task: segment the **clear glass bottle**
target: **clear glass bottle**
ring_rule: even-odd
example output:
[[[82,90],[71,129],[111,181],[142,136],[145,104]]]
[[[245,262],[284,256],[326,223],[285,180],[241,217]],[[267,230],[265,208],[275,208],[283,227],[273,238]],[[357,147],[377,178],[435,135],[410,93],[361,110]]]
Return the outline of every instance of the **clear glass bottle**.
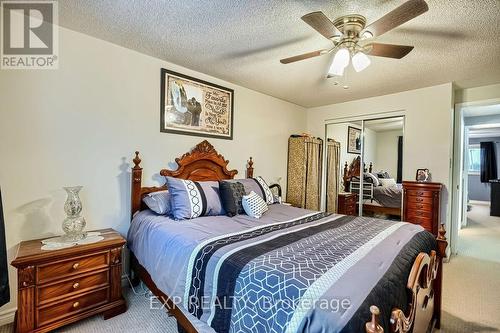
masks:
[[[64,189],[67,193],[67,197],[66,201],[64,205],[64,209],[67,215],[62,224],[62,228],[65,233],[62,237],[64,241],[72,242],[70,241],[77,241],[85,238],[86,234],[83,230],[86,224],[85,220],[80,214],[82,210],[82,204],[79,195],[80,190],[84,187],[80,186],[75,186],[73,187],[64,187]]]

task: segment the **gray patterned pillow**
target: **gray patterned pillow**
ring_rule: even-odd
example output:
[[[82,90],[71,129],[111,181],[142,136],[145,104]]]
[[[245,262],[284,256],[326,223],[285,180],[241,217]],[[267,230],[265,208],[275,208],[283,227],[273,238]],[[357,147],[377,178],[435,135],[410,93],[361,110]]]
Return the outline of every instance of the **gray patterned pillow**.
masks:
[[[171,212],[171,207],[170,203],[171,197],[170,193],[167,191],[157,191],[159,192],[148,193],[143,199],[144,203],[148,206],[148,208],[160,215],[169,215]]]
[[[240,182],[236,182],[220,181],[219,186],[220,194],[222,205],[227,215],[231,217],[239,214],[243,214],[244,210],[242,204],[242,197],[246,194],[244,185]]]
[[[266,202],[258,195],[253,191],[249,194],[242,197],[242,205],[246,214],[251,217],[259,219],[268,209]]]

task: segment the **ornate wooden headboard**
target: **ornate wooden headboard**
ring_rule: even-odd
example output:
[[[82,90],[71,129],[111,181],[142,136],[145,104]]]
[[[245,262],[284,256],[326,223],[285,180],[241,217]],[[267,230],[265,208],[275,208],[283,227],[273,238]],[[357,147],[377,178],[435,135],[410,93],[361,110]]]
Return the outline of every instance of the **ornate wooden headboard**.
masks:
[[[349,191],[349,187],[351,179],[351,178],[355,176],[359,178],[361,169],[360,167],[361,161],[361,157],[359,156],[355,158],[354,159],[348,167],[348,165],[347,161],[345,162],[344,169],[344,173],[343,177],[344,187],[345,191]],[[372,173],[373,166],[372,162],[370,162],[368,170],[366,168],[365,162],[364,164],[363,171],[366,172]]]
[[[220,154],[215,149],[206,139],[200,143],[191,151],[183,155],[175,160],[179,167],[175,170],[161,169],[160,175],[196,181],[205,181],[212,180],[216,181],[226,179],[233,179],[238,172],[237,170],[228,170],[227,166],[229,162]],[[134,213],[143,209],[142,198],[149,193],[168,189],[166,185],[156,187],[142,187],[142,168],[140,167],[141,159],[138,151],[136,151],[132,170],[131,185],[131,209],[132,217]],[[247,172],[247,177],[253,177],[253,162],[251,157],[249,158]]]

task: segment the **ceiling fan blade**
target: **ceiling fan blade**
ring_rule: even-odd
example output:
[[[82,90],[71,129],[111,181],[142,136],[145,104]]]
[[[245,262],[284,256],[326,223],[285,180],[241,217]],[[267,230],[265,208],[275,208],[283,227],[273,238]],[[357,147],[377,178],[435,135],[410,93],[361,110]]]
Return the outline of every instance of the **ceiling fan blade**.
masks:
[[[400,59],[407,55],[407,54],[413,50],[413,46],[396,45],[390,44],[372,43],[365,46],[368,50],[369,48],[368,54],[372,56],[387,57],[391,58]]]
[[[324,13],[320,11],[315,11],[317,12],[312,12],[301,17],[301,19],[325,37],[325,38],[329,39],[337,35],[341,35],[341,32],[334,26],[332,22]]]
[[[286,64],[298,61],[303,60],[314,57],[319,56],[323,54],[329,52],[326,50],[318,50],[316,51],[315,51],[299,55],[287,58],[281,59],[280,61],[282,64]]]
[[[371,24],[364,29],[363,33],[368,32],[374,37],[379,36],[393,29],[418,16],[424,13],[429,9],[427,3],[423,0],[410,0],[405,3]]]

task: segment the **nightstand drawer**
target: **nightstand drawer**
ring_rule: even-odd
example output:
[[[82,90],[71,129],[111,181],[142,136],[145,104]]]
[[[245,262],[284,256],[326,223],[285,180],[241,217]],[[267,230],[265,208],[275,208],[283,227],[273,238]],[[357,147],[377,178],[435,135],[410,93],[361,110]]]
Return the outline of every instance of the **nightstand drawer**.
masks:
[[[37,283],[44,283],[58,279],[62,279],[74,275],[94,270],[96,270],[108,267],[109,261],[109,251],[104,251],[93,255],[77,257],[53,263],[41,265],[37,266]]]
[[[78,296],[54,305],[38,308],[37,313],[37,327],[39,327],[61,319],[99,306],[108,302],[109,288],[102,289]]]
[[[351,195],[353,196],[349,196],[345,198],[345,204],[349,205],[350,204],[355,204],[357,200],[356,201],[357,196],[355,195]]]
[[[107,286],[109,282],[109,272],[107,269],[97,273],[93,273],[76,276],[61,282],[54,283],[40,287],[37,287],[37,303],[41,305],[66,297],[70,297],[79,293]]]

